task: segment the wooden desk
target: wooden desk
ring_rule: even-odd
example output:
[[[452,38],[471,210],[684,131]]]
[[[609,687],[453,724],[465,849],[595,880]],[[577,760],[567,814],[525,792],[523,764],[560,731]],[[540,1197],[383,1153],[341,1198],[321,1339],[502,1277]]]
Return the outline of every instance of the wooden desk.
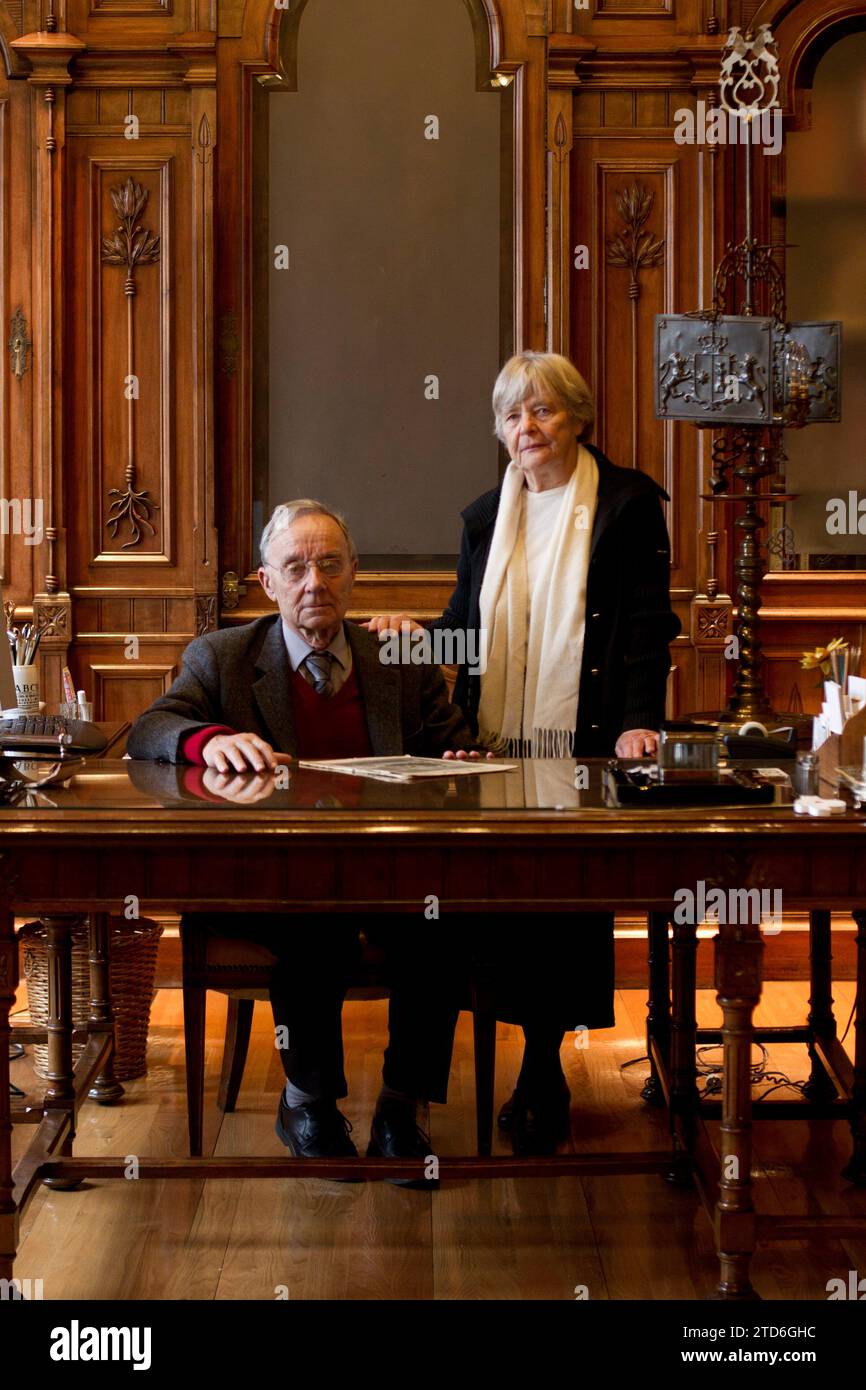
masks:
[[[783,889],[785,910],[852,911],[858,926],[856,1058],[853,1069],[836,1038],[832,1015],[817,1040],[826,1072],[844,1095],[855,1141],[847,1179],[866,1184],[866,815],[821,821],[796,817],[787,805],[713,810],[621,810],[604,804],[600,764],[590,764],[590,790],[575,790],[570,763],[527,762],[516,772],[401,787],[293,769],[291,785],[248,806],[210,797],[203,772],[191,768],[96,761],[39,811],[0,809],[0,1277],[11,1277],[19,1214],[41,1180],[67,1187],[87,1177],[123,1177],[125,1158],[79,1158],[72,1153],[76,1113],[92,1083],[105,1102],[119,1095],[111,1074],[112,1023],[106,961],[107,916],[137,897],[141,911],[422,911],[429,894],[438,896],[441,912],[567,913],[600,908],[653,913],[655,958],[650,1050],[659,1084],[670,1104],[675,1168],[694,1177],[714,1225],[720,1268],[719,1297],[754,1297],[748,1267],[758,1237],[800,1239],[817,1228],[836,1236],[866,1228],[866,1217],[756,1217],[752,1203],[750,1058],[753,1010],[761,994],[761,927],[754,923],[721,925],[716,940],[716,974],[725,1060],[720,1151],[716,1154],[702,1120],[696,1088],[694,994],[695,924],[674,924],[672,1007],[668,1007],[659,958],[659,923],[666,925],[682,888]],[[11,1166],[7,1039],[17,974],[14,911],[39,913],[48,924],[53,983],[49,1011],[49,1081],[43,1118],[13,1176]],[[249,1159],[141,1160],[140,1177],[198,1177],[419,1176],[423,1161]],[[655,1152],[539,1158],[441,1158],[440,1177],[669,1172],[671,1156]],[[69,940],[72,923],[91,913],[92,1002],[89,1040],[73,1074],[71,1059]]]

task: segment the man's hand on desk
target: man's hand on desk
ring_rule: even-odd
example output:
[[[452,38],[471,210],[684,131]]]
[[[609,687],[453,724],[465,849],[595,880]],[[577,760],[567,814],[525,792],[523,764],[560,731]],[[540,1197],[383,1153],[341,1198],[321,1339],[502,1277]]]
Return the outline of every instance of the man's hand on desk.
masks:
[[[274,776],[269,772],[252,775],[247,770],[243,773],[231,772],[219,772],[209,767],[202,772],[202,785],[210,794],[241,805],[251,805],[268,798],[273,794],[275,787]]]
[[[219,773],[246,773],[250,771],[258,773],[272,772],[277,766],[290,764],[292,760],[288,755],[277,752],[263,739],[254,733],[217,734],[205,744],[201,755],[207,767]]]

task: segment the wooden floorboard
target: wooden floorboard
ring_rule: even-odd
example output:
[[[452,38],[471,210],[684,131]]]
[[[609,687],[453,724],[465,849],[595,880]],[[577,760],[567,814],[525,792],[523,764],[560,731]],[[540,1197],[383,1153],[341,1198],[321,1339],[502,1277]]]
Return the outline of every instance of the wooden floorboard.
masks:
[[[592,1299],[703,1299],[712,1293],[717,1273],[710,1226],[694,1190],[672,1187],[658,1175],[446,1182],[438,1193],[406,1191],[384,1183],[340,1184],[309,1180],[89,1182],[78,1192],[38,1192],[23,1220],[17,1276],[43,1280],[45,1299],[485,1300]],[[592,1034],[585,1049],[569,1036],[561,1054],[573,1097],[571,1148],[590,1151],[668,1149],[667,1116],[639,1100],[648,1063],[623,1067],[645,1052],[645,989],[617,992],[617,1027]],[[148,1077],[128,1083],[126,1101],[118,1107],[84,1106],[76,1146],[85,1154],[184,1155],[187,1145],[180,993],[160,990],[152,1012]],[[763,1213],[866,1212],[866,1195],[839,1177],[850,1147],[845,1123],[765,1120],[756,1126],[754,1175],[757,1209]],[[268,1006],[256,1005],[250,1054],[236,1114],[220,1116],[215,1101],[225,1016],[225,999],[209,995],[204,1153],[223,1156],[285,1153],[273,1130],[281,1073]],[[752,1263],[755,1285],[770,1300],[826,1298],[827,1280],[866,1267],[866,1239],[816,1238],[766,1245]],[[386,1002],[347,1004],[344,1017],[350,1097],[342,1104],[361,1152],[367,1145],[386,1032]],[[474,1079],[470,1019],[463,1015],[458,1030],[447,1106],[433,1105],[428,1116],[434,1150],[441,1154],[473,1153],[475,1146]],[[808,989],[804,983],[769,983],[757,1017],[766,1024],[790,1024],[806,1018]],[[520,1030],[498,1025],[496,1109],[513,1088],[520,1061]],[[775,1046],[769,1063],[796,1079],[809,1074],[805,1048]],[[698,992],[699,1024],[717,1025],[719,1014],[712,991]],[[851,984],[836,983],[837,1016],[847,1021],[853,997]],[[33,1084],[30,1055],[12,1067],[17,1085]],[[34,1130],[24,1125],[15,1131],[15,1151],[20,1154]],[[493,1152],[507,1152],[505,1138],[496,1133]]]

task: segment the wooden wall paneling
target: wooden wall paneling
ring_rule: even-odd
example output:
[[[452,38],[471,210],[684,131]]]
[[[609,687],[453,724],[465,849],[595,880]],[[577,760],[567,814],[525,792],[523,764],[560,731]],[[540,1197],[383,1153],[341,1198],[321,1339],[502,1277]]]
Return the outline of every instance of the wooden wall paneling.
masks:
[[[861,572],[776,572],[765,576],[762,594],[765,642],[775,679],[785,655],[776,662],[778,633],[789,634],[796,623],[798,650],[825,644],[831,636],[845,635],[861,653],[861,671],[866,669],[863,663],[862,623],[866,622],[866,576]],[[828,48],[847,34],[866,29],[866,7],[846,0],[802,0],[794,6],[776,0],[760,5],[755,22],[769,22],[777,42],[782,80],[780,93],[785,132],[810,127],[812,86],[816,66]],[[783,244],[787,241],[785,195],[785,150],[776,158],[759,161],[756,208],[773,241]]]
[[[814,611],[808,620],[778,619],[771,613],[764,627],[765,649],[768,665],[768,688],[775,708],[783,710],[817,712],[823,699],[822,689],[823,675],[813,670],[804,670],[800,664],[803,653],[826,645],[829,639],[840,636],[847,640],[854,658],[859,657],[861,668],[866,634],[866,618],[832,618],[826,611]]]
[[[216,35],[210,32],[181,39],[171,48],[189,58],[184,80],[189,91],[191,138],[190,155],[193,289],[192,306],[192,411],[194,580],[196,592],[196,635],[217,627],[219,571],[218,531],[216,526],[214,420],[214,300],[215,286],[213,198],[217,144]]]
[[[119,50],[134,57],[144,51],[157,49],[184,33],[216,29],[216,0],[66,0],[63,18],[69,29],[86,40],[91,51],[101,50],[107,54]]]
[[[0,297],[0,322],[5,361],[0,384],[0,498],[5,504],[0,522],[0,573],[7,601],[15,603],[17,620],[32,617],[32,597],[37,588],[36,545],[26,543],[24,536],[12,534],[16,505],[21,508],[22,523],[39,524],[41,499],[33,485],[32,456],[33,327],[31,284],[32,250],[32,174],[30,140],[32,94],[26,83],[18,79],[29,71],[30,63],[10,46],[23,31],[24,5],[0,6],[0,45],[4,62],[0,74]]]
[[[215,34],[178,34],[174,26],[160,49],[120,58],[90,52],[76,63],[72,110],[68,196],[80,237],[69,247],[75,312],[68,331],[69,390],[78,405],[67,426],[67,456],[79,460],[80,505],[70,517],[70,563],[76,634],[73,668],[77,684],[95,688],[96,710],[104,717],[133,717],[150,701],[191,637],[215,626],[218,559],[213,496],[213,291],[212,184],[216,129]],[[128,233],[147,249],[130,273],[123,252]],[[125,394],[130,343],[139,396],[131,410]],[[126,139],[130,116],[138,119],[137,139]],[[153,656],[170,658],[152,670]]]
[[[570,303],[572,271],[576,261],[584,259],[571,234],[570,156],[573,146],[573,93],[576,82],[575,66],[568,50],[555,50],[552,46],[549,54],[547,130],[548,163],[547,168],[548,190],[547,313],[547,349],[568,356],[570,352]]]
[[[653,319],[661,311],[683,312],[711,303],[713,271],[724,236],[720,194],[723,172],[721,153],[709,146],[678,146],[672,136],[681,108],[694,108],[699,97],[713,102],[720,60],[720,40],[696,32],[659,37],[647,17],[609,34],[582,12],[576,12],[575,33],[551,36],[550,84],[561,89],[570,79],[573,95],[572,197],[570,246],[590,244],[590,269],[562,268],[572,278],[570,353],[594,386],[599,408],[598,442],[617,463],[638,465],[657,479],[671,495],[672,601],[684,627],[678,646],[694,649],[687,660],[676,650],[678,673],[671,692],[681,712],[725,703],[727,670],[723,652],[731,605],[726,576],[728,557],[727,518],[702,501],[710,468],[710,439],[706,432],[655,420],[653,380]]]
[[[71,630],[68,595],[63,454],[63,386],[61,374],[64,327],[68,305],[65,251],[71,232],[64,192],[67,154],[65,112],[66,91],[71,82],[69,64],[84,47],[83,41],[69,33],[34,34],[15,39],[9,47],[29,63],[30,116],[23,134],[32,153],[33,182],[32,221],[33,362],[32,497],[42,499],[44,514],[44,542],[33,548],[33,608],[38,620],[40,608],[51,621],[51,632],[44,637],[39,654],[43,694],[49,702],[60,687],[60,669],[66,661]]]
[[[84,398],[89,404],[92,429],[89,445],[88,567],[175,562],[175,530],[173,523],[175,376],[173,312],[175,306],[172,213],[175,202],[173,153],[156,154],[150,149],[99,155],[91,144],[75,173],[86,182],[89,203],[85,276],[81,290],[88,328]],[[144,246],[143,255],[134,260],[135,244]]]
[[[274,9],[271,29],[262,28],[256,42],[245,27],[246,12],[225,16],[221,10],[218,51],[217,120],[220,133],[220,156],[216,170],[215,254],[219,272],[215,284],[216,331],[219,351],[216,399],[216,464],[221,581],[219,586],[220,624],[246,619],[257,598],[260,609],[267,607],[261,590],[238,607],[245,594],[223,588],[222,575],[232,574],[245,589],[254,561],[250,544],[253,425],[252,386],[255,345],[253,335],[253,171],[252,166],[254,115],[260,112],[267,95],[261,80],[286,81],[278,47],[280,14]]]
[[[210,375],[213,328],[212,172],[215,141],[215,0],[71,0],[60,19],[72,32],[36,32],[42,14],[25,0],[33,31],[10,47],[13,71],[28,79],[16,85],[27,100],[26,119],[17,121],[16,158],[34,174],[32,198],[23,179],[22,248],[33,229],[32,268],[33,374],[21,387],[20,417],[30,384],[34,397],[32,489],[43,492],[50,522],[34,585],[36,617],[56,619],[57,637],[43,642],[43,680],[49,705],[59,691],[58,666],[69,658],[78,684],[94,691],[98,713],[131,718],[169,682],[188,639],[215,625],[217,560],[213,500],[213,385]],[[135,182],[149,195],[139,218],[121,226],[118,256],[107,255],[103,238],[115,239],[125,211],[111,209],[109,183],[136,202]],[[130,469],[128,415],[116,398],[130,367],[140,379]],[[154,256],[138,254],[133,268],[115,263],[135,230],[152,234]],[[121,515],[112,537],[111,502],[119,498]],[[123,508],[127,489],[139,495],[135,509]],[[92,311],[109,306],[94,334]],[[135,140],[127,140],[130,116],[139,121]],[[136,660],[128,648],[132,636],[142,649]],[[127,334],[131,318],[133,355],[130,365]]]
[[[137,711],[143,710],[155,699],[168,690],[178,670],[178,663],[172,660],[162,663],[142,659],[131,670],[130,663],[104,663],[91,656],[89,662],[93,683],[92,687],[96,718],[110,722],[129,719],[131,708]]]
[[[0,74],[0,325],[4,329],[10,318],[8,307],[10,274],[9,257],[9,225],[10,201],[8,196],[10,173],[9,131],[10,127],[10,102],[9,83],[4,74]],[[5,367],[0,377],[0,509],[0,580],[7,588],[12,599],[11,572],[11,559],[12,543],[9,530],[11,512],[7,510],[7,504],[16,494],[12,483],[10,449],[10,402],[8,388],[12,383]]]
[[[282,12],[269,1],[186,0],[70,0],[62,17],[69,31],[37,32],[41,12],[29,1],[0,15],[11,77],[0,81],[0,181],[5,213],[0,257],[5,336],[19,305],[31,349],[24,374],[5,373],[0,468],[2,491],[44,501],[46,532],[42,546],[0,545],[0,561],[15,597],[57,624],[42,650],[46,694],[53,698],[59,666],[70,658],[79,686],[98,682],[104,707],[133,715],[172,671],[187,640],[221,621],[245,621],[267,607],[252,573],[249,497],[253,368],[257,347],[251,320],[252,121],[267,86],[293,80],[283,33],[301,23],[305,0]],[[571,354],[597,390],[601,410],[598,441],[621,465],[636,461],[671,491],[672,594],[685,631],[673,648],[672,709],[722,704],[728,671],[722,635],[730,621],[731,517],[704,505],[709,439],[694,430],[654,420],[650,371],[652,315],[706,304],[719,249],[742,232],[736,151],[675,146],[672,126],[679,106],[713,94],[726,27],[756,9],[742,0],[593,0],[585,11],[568,0],[468,0],[483,63],[513,77],[515,347],[557,347]],[[107,533],[107,486],[126,487],[122,409],[110,397],[109,375],[125,365],[125,270],[101,260],[101,237],[114,235],[107,185],[115,174],[150,189],[140,224],[159,238],[164,258],[135,269],[134,360],[149,398],[137,409],[133,490],[150,493],[154,528],[124,550],[130,527]],[[769,575],[764,586],[768,672],[775,698],[797,676],[799,651],[841,631],[862,645],[866,611],[862,575]],[[754,18],[769,20],[779,43],[788,123],[809,119],[809,87],[817,56],[847,26],[863,26],[864,11],[847,0],[769,0]],[[385,606],[436,614],[451,588],[450,574],[365,575],[355,595],[358,617]],[[661,246],[656,262],[632,269],[609,251],[624,226],[616,196],[635,185],[653,195],[644,226]],[[784,164],[757,160],[758,233],[784,232]],[[238,606],[219,610],[223,570],[238,574]],[[93,495],[92,440],[103,442],[104,488]],[[92,307],[112,300],[99,342],[89,339]],[[573,267],[574,246],[589,246],[590,270]],[[139,116],[139,141],[125,141],[125,116]],[[138,665],[124,655],[128,635],[141,639]],[[634,312],[639,352],[630,347]]]
[[[696,291],[696,267],[692,253],[696,197],[695,160],[663,135],[650,131],[627,135],[618,128],[581,129],[576,120],[572,170],[571,245],[583,244],[589,248],[589,269],[572,271],[571,354],[594,388],[599,417],[595,438],[607,454],[620,466],[638,466],[663,485],[671,499],[667,509],[672,548],[672,599],[687,635],[689,631],[689,605],[695,590],[695,464],[693,440],[681,429],[655,419],[652,340],[654,314],[691,301]],[[677,682],[678,708],[687,708],[693,696],[689,681]],[[601,121],[611,104],[600,100],[598,110]],[[606,98],[604,91],[587,96]]]

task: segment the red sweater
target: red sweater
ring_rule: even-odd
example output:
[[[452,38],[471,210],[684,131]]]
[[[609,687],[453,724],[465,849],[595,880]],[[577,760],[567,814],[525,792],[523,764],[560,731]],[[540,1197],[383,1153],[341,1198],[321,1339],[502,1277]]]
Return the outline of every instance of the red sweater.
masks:
[[[312,760],[371,756],[372,751],[354,666],[335,696],[325,697],[318,694],[299,672],[291,672],[291,692],[299,758]]]

